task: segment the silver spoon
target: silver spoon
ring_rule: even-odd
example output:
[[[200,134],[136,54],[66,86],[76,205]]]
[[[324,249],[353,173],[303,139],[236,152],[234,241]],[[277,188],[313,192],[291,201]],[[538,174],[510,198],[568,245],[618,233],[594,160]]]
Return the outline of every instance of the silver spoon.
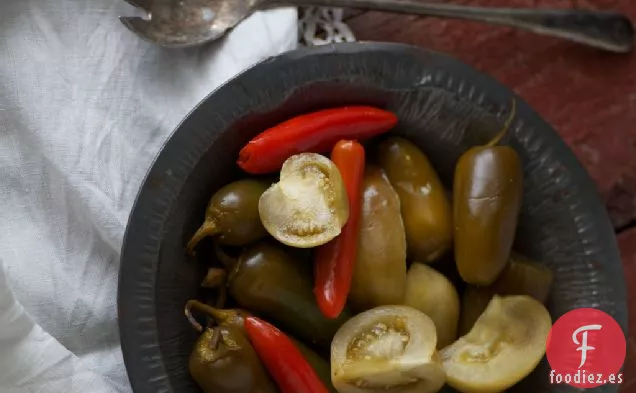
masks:
[[[632,50],[634,38],[634,28],[629,19],[620,13],[561,9],[500,8],[465,6],[445,3],[425,3],[415,0],[124,0],[147,12],[147,18],[133,17],[120,17],[121,21],[131,30],[144,39],[164,47],[177,48],[197,46],[220,38],[244,19],[257,10],[281,6],[325,6],[387,11],[401,13],[425,15],[437,17],[462,19],[512,27],[530,31],[538,34],[566,39],[610,52],[627,53]]]

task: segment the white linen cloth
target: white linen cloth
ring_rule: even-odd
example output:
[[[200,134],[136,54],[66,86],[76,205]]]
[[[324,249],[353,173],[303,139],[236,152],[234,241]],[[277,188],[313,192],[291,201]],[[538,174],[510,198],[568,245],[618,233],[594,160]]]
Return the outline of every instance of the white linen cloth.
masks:
[[[225,41],[199,49],[165,50],[142,41],[122,26],[116,17],[134,13],[132,7],[120,0],[1,0],[0,5],[0,393],[106,393],[131,391],[121,356],[116,319],[116,295],[120,247],[129,212],[143,177],[161,145],[188,111],[218,85],[260,59],[294,48],[297,42],[297,10],[290,8],[257,13],[237,27]]]

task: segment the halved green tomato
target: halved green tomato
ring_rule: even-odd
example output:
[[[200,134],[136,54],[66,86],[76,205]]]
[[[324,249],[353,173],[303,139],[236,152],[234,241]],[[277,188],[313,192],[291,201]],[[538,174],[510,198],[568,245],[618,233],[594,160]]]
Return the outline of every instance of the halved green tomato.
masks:
[[[544,355],[547,337],[552,324],[550,314],[540,302],[528,296],[516,296],[502,297],[495,295],[490,302],[469,333],[441,351],[442,364],[447,376],[447,383],[456,390],[466,393],[494,393],[501,392],[511,387],[533,371]]]
[[[264,192],[259,201],[259,214],[264,227],[275,239],[286,245],[299,248],[310,248],[325,244],[340,234],[342,228],[348,219],[349,209],[346,191],[339,170],[333,162],[320,154],[310,153],[301,153],[286,160],[282,167],[279,181]]]
[[[331,369],[333,386],[341,393],[433,393],[439,391],[444,383],[445,379],[436,350],[437,341],[435,323],[427,316],[418,310],[405,306],[380,306],[359,314],[345,323],[336,334],[332,342],[331,355]]]
[[[434,321],[437,329],[437,348],[441,349],[455,341],[457,337],[457,331],[460,312],[460,302],[458,293],[453,284],[441,273],[429,266],[420,263],[414,262],[409,269],[407,277],[405,294],[403,304],[414,308],[424,313]]]

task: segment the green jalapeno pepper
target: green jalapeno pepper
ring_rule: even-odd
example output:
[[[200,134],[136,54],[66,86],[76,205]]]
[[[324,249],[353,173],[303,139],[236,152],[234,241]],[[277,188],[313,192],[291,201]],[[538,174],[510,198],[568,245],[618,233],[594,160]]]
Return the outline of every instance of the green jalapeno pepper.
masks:
[[[190,375],[205,393],[277,393],[278,391],[274,383],[261,363],[257,354],[245,335],[239,328],[230,324],[226,324],[203,329],[201,325],[189,318],[195,328],[202,333],[196,343],[189,360],[189,367]]]
[[[379,161],[393,187],[399,196],[407,243],[409,258],[424,263],[429,263],[437,259],[451,247],[453,231],[451,206],[446,196],[446,192],[437,174],[427,158],[414,144],[400,137],[393,137],[381,143],[379,147]]]
[[[202,312],[213,319],[219,326],[232,326],[244,332],[245,330],[244,321],[245,317],[250,316],[249,312],[239,309],[230,310],[218,309],[194,300],[190,300],[186,306],[186,314],[191,323],[196,326],[198,323],[192,318],[190,310],[195,309]],[[315,352],[299,341],[290,337],[295,346],[299,349],[302,354],[331,393],[338,393],[333,386],[331,379],[331,373],[329,363]]]
[[[496,146],[505,133],[514,114],[514,110],[505,127],[491,142],[484,146],[473,147],[461,156],[455,169],[453,206],[455,257],[459,273],[465,282],[479,286],[486,286],[495,281],[507,262],[513,243],[523,195],[523,171],[520,158],[516,151],[509,146]]]
[[[242,307],[265,317],[277,324],[289,334],[322,347],[328,347],[336,330],[351,316],[346,309],[337,319],[330,319],[324,316],[319,309],[313,293],[313,282],[309,266],[297,260],[281,248],[266,242],[259,242],[246,248],[237,259],[228,258],[217,246],[217,253],[224,260],[229,272],[228,283],[229,295]]]
[[[208,204],[205,215],[205,221],[187,244],[187,252],[193,256],[195,248],[202,239],[213,235],[220,244],[234,246],[242,246],[266,236],[267,232],[261,222],[258,209],[259,199],[268,187],[268,182],[250,179],[246,179],[233,182],[223,187],[212,196]]]
[[[382,305],[400,304],[403,300],[406,283],[407,270],[406,257],[406,240],[404,228],[400,212],[400,199],[380,167],[368,166],[365,171],[362,193],[360,225],[360,233],[358,239],[358,249],[348,301],[353,309],[360,312]]]

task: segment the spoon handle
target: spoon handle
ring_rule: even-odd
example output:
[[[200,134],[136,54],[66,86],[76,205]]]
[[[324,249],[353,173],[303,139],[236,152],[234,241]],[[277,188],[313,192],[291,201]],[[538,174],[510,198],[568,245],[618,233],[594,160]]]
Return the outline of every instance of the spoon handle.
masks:
[[[437,17],[470,20],[511,27],[530,31],[538,34],[566,39],[582,44],[612,52],[621,53],[627,53],[632,50],[634,38],[634,29],[632,23],[626,16],[619,13],[564,9],[501,8],[468,6],[444,3],[426,3],[414,0],[264,0],[264,4],[268,6],[288,5],[303,6],[326,6],[388,11],[398,13],[417,14]]]

